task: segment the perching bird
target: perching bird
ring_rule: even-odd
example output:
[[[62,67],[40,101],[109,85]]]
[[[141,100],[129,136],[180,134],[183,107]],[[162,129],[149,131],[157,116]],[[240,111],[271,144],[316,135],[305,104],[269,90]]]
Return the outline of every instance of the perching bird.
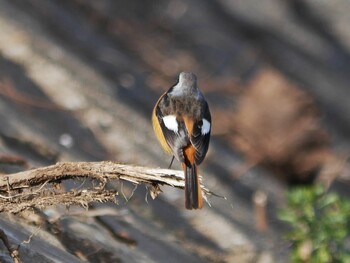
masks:
[[[178,82],[160,97],[155,106],[153,111],[152,118],[153,127],[158,140],[163,148],[166,152],[173,155],[182,165],[185,176],[185,205],[187,209],[197,209],[203,207],[202,193],[199,180],[197,167],[204,159],[208,150],[211,130],[211,116],[207,102],[197,86],[197,78],[195,74],[187,72],[183,72],[179,74]]]

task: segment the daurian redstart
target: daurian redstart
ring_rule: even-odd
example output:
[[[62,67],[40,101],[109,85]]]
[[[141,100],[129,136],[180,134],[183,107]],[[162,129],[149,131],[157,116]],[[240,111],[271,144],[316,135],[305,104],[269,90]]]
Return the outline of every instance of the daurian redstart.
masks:
[[[202,208],[203,204],[202,195],[198,174],[197,166],[203,161],[208,150],[211,130],[211,116],[207,102],[197,86],[197,79],[195,74],[187,72],[183,72],[179,74],[178,82],[160,97],[155,106],[153,111],[152,118],[153,127],[158,140],[163,148],[166,152],[173,155],[182,165],[185,176],[185,205],[187,209],[195,209]]]

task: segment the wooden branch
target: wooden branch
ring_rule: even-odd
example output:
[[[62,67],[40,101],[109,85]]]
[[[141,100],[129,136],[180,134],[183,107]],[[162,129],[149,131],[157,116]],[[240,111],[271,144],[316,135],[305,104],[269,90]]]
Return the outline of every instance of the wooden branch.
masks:
[[[20,263],[21,261],[19,257],[19,247],[16,247],[16,248],[11,245],[5,232],[1,229],[0,230],[0,238],[4,244],[10,255],[14,262],[15,263]]]
[[[7,212],[16,213],[34,207],[43,208],[47,206],[58,204],[72,205],[75,204],[86,206],[90,203],[96,201],[102,202],[109,201],[115,201],[115,196],[119,193],[116,191],[108,191],[100,187],[80,190],[74,189],[68,192],[58,192],[50,183],[59,183],[63,180],[81,178],[88,178],[97,180],[104,185],[107,181],[116,179],[131,182],[137,184],[145,184],[150,185],[151,196],[155,197],[160,191],[159,185],[167,185],[178,188],[184,189],[184,179],[183,172],[174,170],[151,168],[138,166],[126,165],[108,161],[102,162],[67,162],[12,174],[0,175],[0,212]],[[214,194],[207,189],[202,185],[203,192],[206,194]]]

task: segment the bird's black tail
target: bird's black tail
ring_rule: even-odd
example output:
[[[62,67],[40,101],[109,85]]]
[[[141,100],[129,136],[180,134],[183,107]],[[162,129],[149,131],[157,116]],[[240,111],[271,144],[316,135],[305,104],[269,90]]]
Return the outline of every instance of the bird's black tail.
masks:
[[[198,209],[202,208],[203,204],[202,195],[199,179],[197,171],[197,166],[194,164],[183,164],[183,168],[185,176],[185,205],[187,209]]]

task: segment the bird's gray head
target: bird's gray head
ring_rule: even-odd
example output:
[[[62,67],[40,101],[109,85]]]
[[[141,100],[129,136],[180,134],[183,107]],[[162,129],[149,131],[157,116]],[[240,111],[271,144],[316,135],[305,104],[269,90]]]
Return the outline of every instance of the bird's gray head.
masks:
[[[178,83],[173,87],[171,93],[170,91],[170,95],[175,96],[180,96],[184,95],[191,96],[197,96],[195,97],[201,96],[201,94],[197,86],[197,78],[195,74],[190,72],[181,72],[178,79]]]
[[[181,86],[188,87],[196,87],[197,85],[197,79],[196,75],[190,72],[181,72],[179,76],[179,83]]]

